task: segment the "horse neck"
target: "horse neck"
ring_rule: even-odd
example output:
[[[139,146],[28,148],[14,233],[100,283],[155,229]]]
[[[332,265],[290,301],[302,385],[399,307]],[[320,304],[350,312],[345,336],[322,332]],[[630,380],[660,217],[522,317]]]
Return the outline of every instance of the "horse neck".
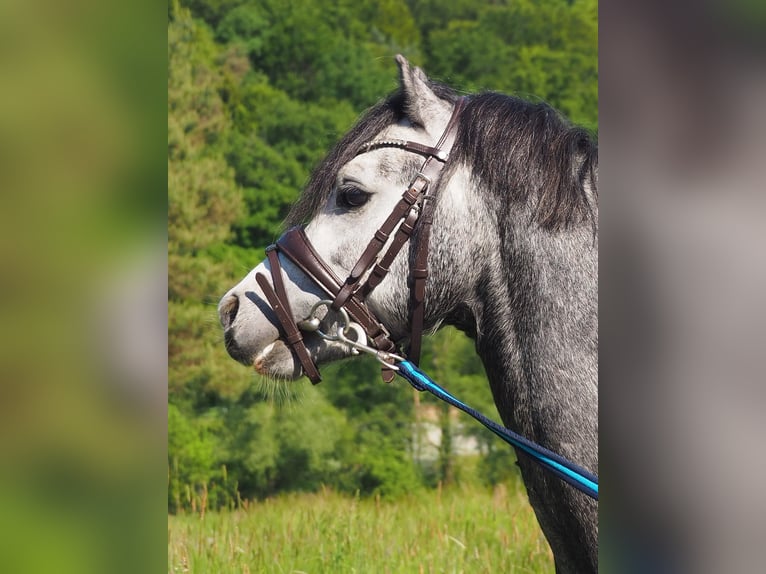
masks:
[[[597,467],[596,443],[597,421],[597,249],[590,226],[585,225],[569,231],[549,232],[530,225],[528,215],[522,213],[516,220],[498,226],[492,253],[479,272],[470,303],[466,304],[471,325],[466,330],[474,337],[491,385],[497,407],[505,424],[593,470]],[[457,323],[466,323],[464,315]]]

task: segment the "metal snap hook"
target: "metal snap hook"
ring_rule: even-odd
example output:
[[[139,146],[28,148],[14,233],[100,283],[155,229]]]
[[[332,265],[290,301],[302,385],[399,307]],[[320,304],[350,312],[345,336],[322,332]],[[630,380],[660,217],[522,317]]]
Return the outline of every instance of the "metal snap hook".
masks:
[[[320,328],[321,320],[325,318],[331,309],[332,300],[319,300],[311,309],[307,318],[296,323],[300,329],[309,332],[315,332],[321,339],[342,343],[349,347],[352,355],[358,355],[363,352],[374,356],[380,363],[393,370],[399,370],[395,363],[404,359],[398,355],[378,350],[368,345],[367,334],[361,325],[351,320],[347,311],[341,307],[337,312],[340,316],[341,321],[334,335],[323,332]],[[316,313],[323,307],[327,307],[328,311],[320,320]]]
[[[338,332],[338,340],[347,344],[351,349],[351,355],[360,355],[360,350],[355,346],[364,344],[367,340],[367,335],[362,326],[355,322],[351,322],[345,327],[339,327]],[[354,334],[353,339],[349,339],[346,334],[347,331]],[[354,344],[349,344],[353,341]]]
[[[383,351],[373,348],[366,344],[367,340],[367,336],[362,327],[356,323],[351,322],[347,327],[340,326],[337,331],[337,340],[345,344],[351,348],[352,354],[358,354],[362,352],[372,355],[383,365],[395,371],[399,370],[395,363],[404,360],[404,358],[396,354]],[[350,329],[356,333],[355,339],[350,339],[346,334],[346,329]]]

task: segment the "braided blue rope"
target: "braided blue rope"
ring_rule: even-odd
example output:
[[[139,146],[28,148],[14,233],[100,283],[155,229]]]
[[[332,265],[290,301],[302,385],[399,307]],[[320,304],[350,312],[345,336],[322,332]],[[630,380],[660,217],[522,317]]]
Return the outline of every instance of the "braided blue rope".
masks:
[[[598,478],[593,474],[553,452],[494,422],[460,401],[432,380],[416,366],[407,360],[397,363],[398,368],[397,372],[419,391],[428,391],[437,397],[470,415],[503,440],[531,457],[542,466],[566,482],[592,498],[598,501]]]

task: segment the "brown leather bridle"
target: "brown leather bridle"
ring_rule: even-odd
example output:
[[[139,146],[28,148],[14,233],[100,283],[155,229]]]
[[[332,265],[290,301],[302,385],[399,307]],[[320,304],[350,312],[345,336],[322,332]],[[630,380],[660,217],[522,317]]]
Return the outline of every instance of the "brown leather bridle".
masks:
[[[414,263],[411,270],[410,307],[410,344],[407,354],[409,361],[418,364],[420,355],[425,312],[424,300],[428,269],[427,262],[435,202],[436,183],[454,145],[460,115],[467,99],[461,96],[456,102],[449,122],[435,147],[404,140],[374,140],[361,146],[356,155],[383,147],[396,147],[425,156],[425,161],[386,220],[376,232],[345,281],[341,281],[314,249],[301,226],[291,228],[266,249],[274,288],[262,273],[256,273],[256,279],[282,327],[284,339],[297,357],[307,377],[315,384],[321,381],[320,373],[304,342],[301,330],[293,316],[286,293],[278,253],[284,255],[323,290],[332,302],[330,308],[336,311],[343,309],[361,326],[374,348],[385,353],[394,353],[397,347],[386,327],[379,321],[367,306],[366,299],[388,273],[395,258],[411,237],[417,223],[420,228]],[[394,373],[390,368],[383,366],[383,378],[387,383],[393,381]],[[382,257],[377,258],[395,230],[394,236]]]

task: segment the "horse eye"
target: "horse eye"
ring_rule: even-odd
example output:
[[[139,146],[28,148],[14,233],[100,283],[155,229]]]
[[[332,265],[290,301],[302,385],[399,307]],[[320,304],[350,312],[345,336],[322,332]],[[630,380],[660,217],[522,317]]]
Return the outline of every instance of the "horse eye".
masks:
[[[348,209],[358,208],[366,204],[370,197],[370,194],[358,188],[351,186],[344,186],[339,189],[337,195],[336,202],[336,206]]]

